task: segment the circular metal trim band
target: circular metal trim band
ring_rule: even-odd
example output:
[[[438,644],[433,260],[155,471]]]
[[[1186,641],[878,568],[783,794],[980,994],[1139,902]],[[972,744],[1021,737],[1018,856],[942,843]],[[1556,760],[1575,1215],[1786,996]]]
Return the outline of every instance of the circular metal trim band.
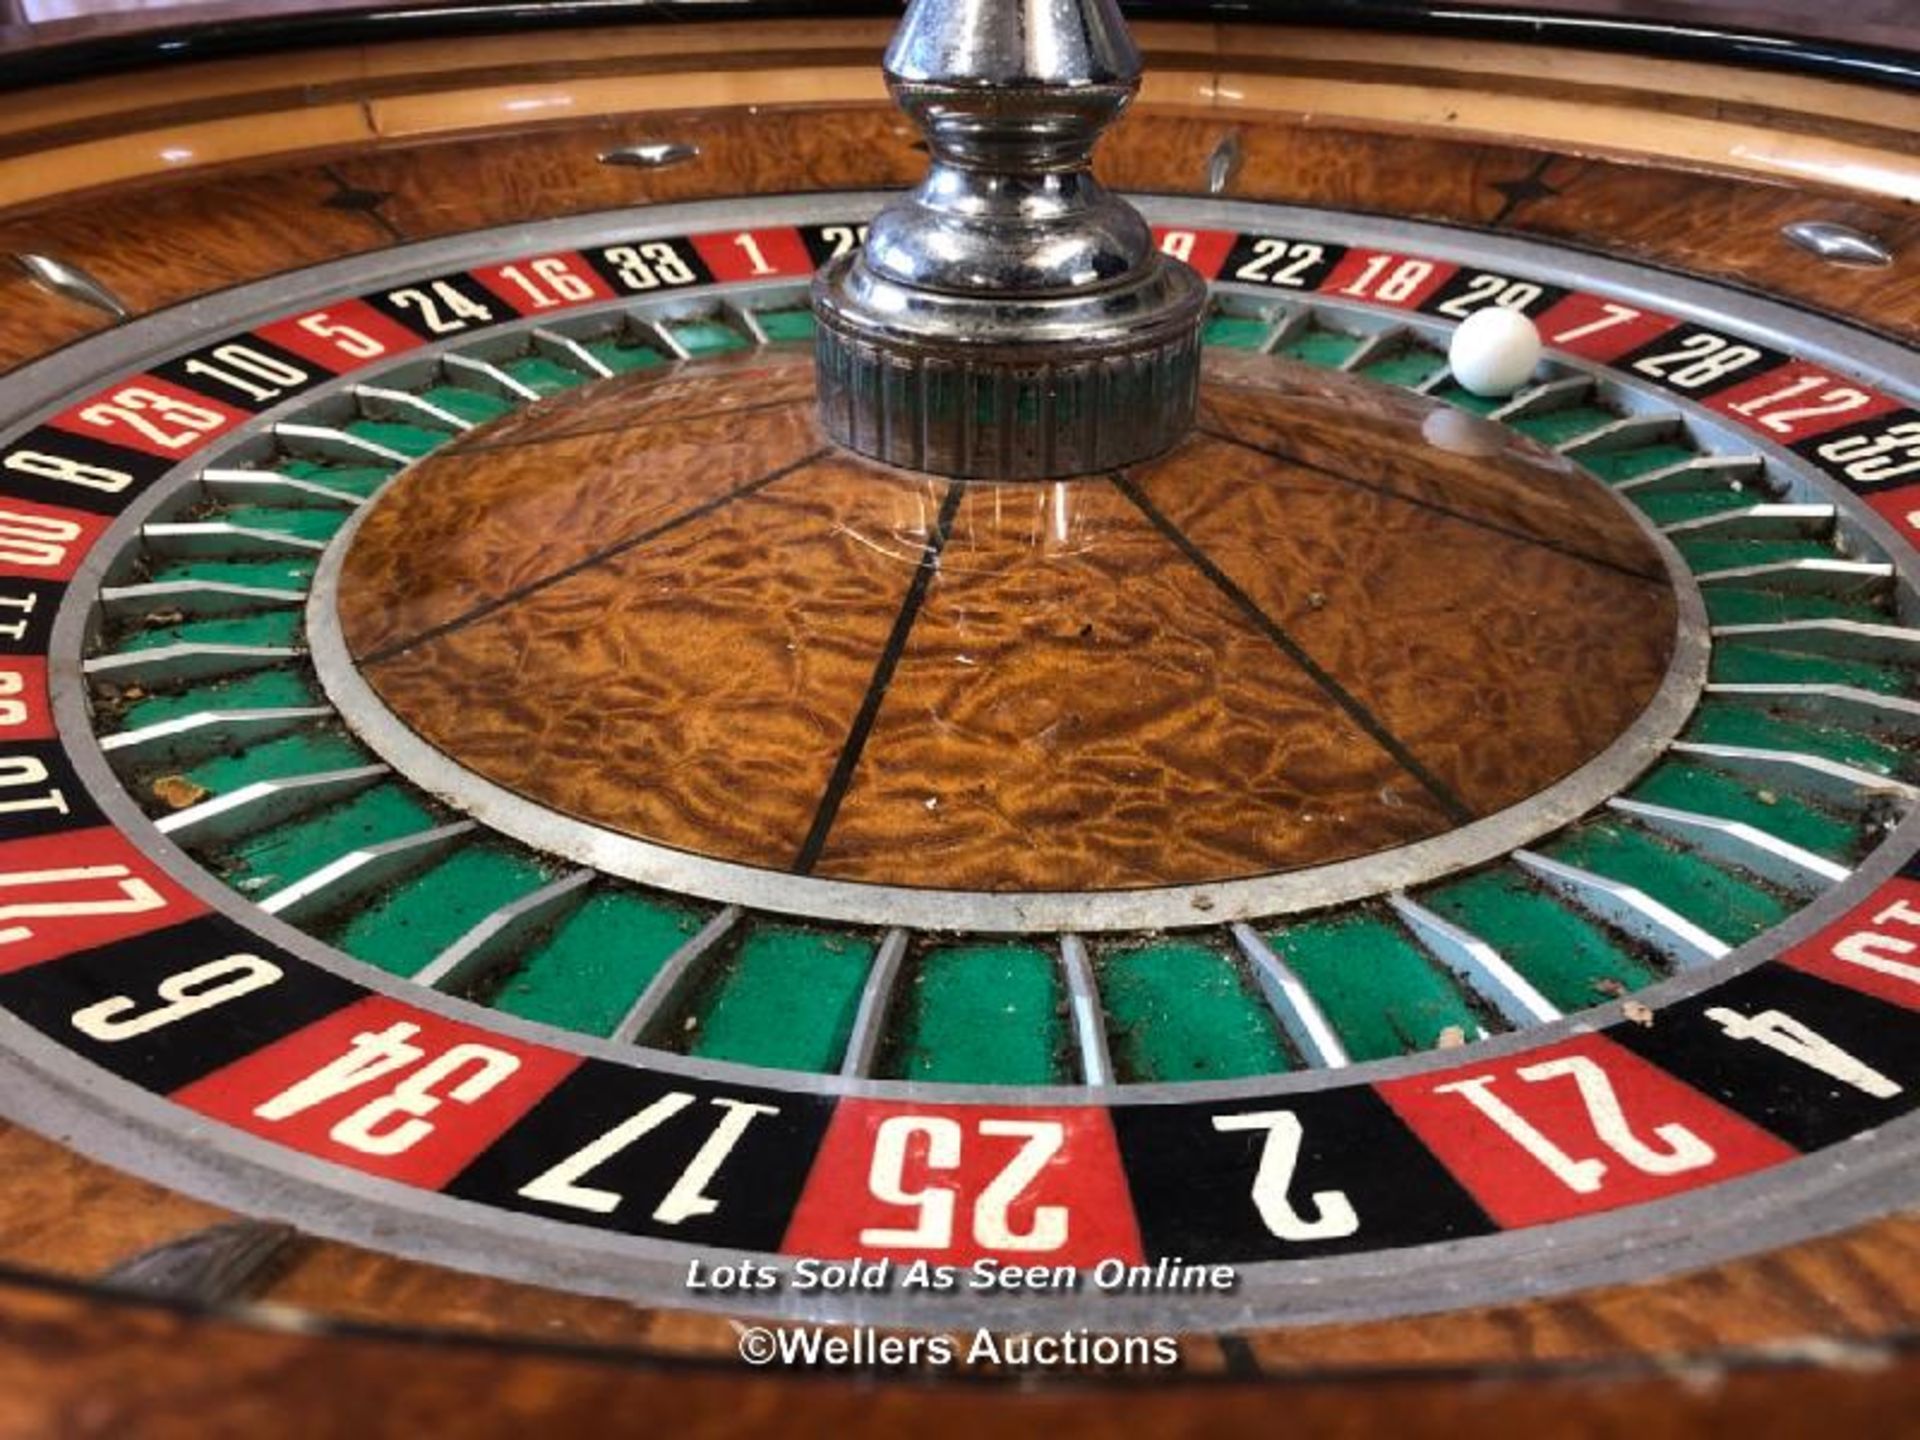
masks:
[[[118,781],[93,733],[79,655],[99,588],[110,564],[181,477],[205,465],[199,458],[174,468],[102,533],[69,584],[50,642],[49,685],[55,722],[70,761],[107,818],[203,903],[310,963],[417,1006],[527,1041],[661,1072],[720,1079],[776,1075],[788,1091],[892,1097],[938,1095],[942,1101],[1048,1105],[1099,1102],[1119,1093],[1142,1101],[1256,1098],[1405,1076],[1452,1065],[1458,1052],[1429,1051],[1337,1069],[1317,1068],[1236,1080],[1117,1087],[940,1085],[764,1070],[627,1046],[456,1000],[355,960],[251,904],[205,870],[156,828]],[[313,286],[292,294],[285,276],[180,307],[82,341],[0,382],[0,414],[18,393],[36,408],[0,440],[9,441],[72,402],[72,392],[176,352],[221,324],[258,324],[336,295],[350,280],[365,288],[514,253],[587,245],[613,234],[627,240],[679,235],[703,224],[739,219],[741,201],[692,202],[649,210],[646,224],[626,227],[607,213],[510,227],[377,252],[381,263],[356,276],[352,259],[299,272]],[[1673,278],[1667,291],[1647,288],[1646,268],[1579,255],[1587,265],[1580,282],[1705,323],[1727,325],[1729,314],[1742,317],[1733,329],[1825,364],[1852,351],[1849,374],[1874,365],[1891,390],[1920,405],[1920,366],[1912,352],[1832,319],[1800,314],[1803,329],[1782,324],[1794,309],[1692,278]],[[1148,218],[1245,228],[1272,220],[1308,239],[1414,248],[1429,257],[1486,265],[1516,255],[1538,268],[1566,255],[1539,242],[1498,239],[1426,223],[1192,198],[1142,198]],[[1766,961],[1839,917],[1920,851],[1920,810],[1914,812],[1844,881],[1718,962],[1689,970],[1634,994],[1655,1005],[1694,994]],[[1898,570],[1903,606],[1920,591],[1920,556],[1884,519],[1792,451],[1728,423],[1696,402],[1661,392],[1659,405],[1763,455],[1813,492],[1841,501],[1846,519]],[[854,206],[879,205],[881,196],[862,192],[755,200],[755,224],[837,223]],[[1541,1026],[1475,1041],[1471,1053],[1492,1059],[1593,1029],[1604,1005]],[[312,395],[254,417],[229,438],[258,434]],[[109,363],[142,335],[153,337],[128,360]],[[1741,302],[1737,310],[1713,310],[1716,294]],[[1403,323],[1421,324],[1428,318],[1392,312]],[[442,344],[410,352],[417,357],[449,348]]]
[[[890,1295],[809,1304],[746,1295],[710,1300],[681,1288],[690,1255],[726,1255],[506,1213],[363,1175],[192,1116],[164,1097],[107,1074],[15,1017],[0,1013],[0,1067],[6,1111],[91,1154],[216,1203],[294,1218],[313,1232],[514,1279],[698,1309],[928,1325],[989,1318],[1004,1327],[1084,1320],[1117,1327],[1231,1327],[1363,1320],[1523,1297],[1616,1281],[1630,1264],[1643,1273],[1688,1268],[1812,1237],[1910,1203],[1920,1115],[1766,1171],[1655,1203],[1471,1240],[1332,1258],[1246,1265],[1234,1295],[1216,1299],[1103,1297],[1093,1313],[1051,1296],[913,1307]],[[1310,237],[1422,247],[1422,253],[1559,271],[1576,258],[1582,282],[1691,318],[1782,339],[1800,356],[1898,377],[1888,388],[1917,398],[1913,354],[1844,324],[1722,288],[1527,241],[1496,241],[1442,227],[1233,203],[1157,201],[1141,208],[1185,223],[1292,227]],[[195,895],[298,957],[374,991],[502,1034],[653,1071],[739,1079],[738,1067],[631,1049],[451,1000],[354,961],[250,906],[161,837],[115,780],[87,726],[77,647],[112,545],[138,531],[138,505],[103,535],[72,584],[53,633],[55,715],[82,782],[97,788],[102,811]],[[1090,1090],[1083,1087],[932,1087],[761,1070],[790,1093],[856,1095],[1004,1106],[1258,1100],[1457,1067],[1463,1052],[1451,1051],[1239,1081]],[[0,383],[0,406],[51,414],[81,386],[131,369],[221,325],[263,320],[299,304],[284,275],[84,341]],[[1920,812],[1909,816],[1846,881],[1728,957],[1636,993],[1654,1007],[1711,989],[1823,929],[1889,878],[1920,848]],[[301,295],[320,297],[501,252],[582,243],[619,225],[604,215],[465,236],[301,272]],[[1916,574],[1913,552],[1886,522],[1790,452],[1742,432],[1743,441],[1819,491],[1843,499],[1850,522],[1897,565],[1908,597]],[[1598,1010],[1474,1044],[1471,1054],[1493,1060],[1594,1030],[1605,1014]],[[691,223],[737,220],[741,201],[658,208],[621,237],[683,233]],[[875,200],[843,195],[753,202],[758,223],[800,223]],[[1722,423],[1695,403],[1662,396],[1663,404],[1714,430]]]
[[[1526,800],[1428,840],[1338,862],[1248,879],[1136,890],[1032,892],[946,890],[824,879],[720,860],[641,839],[549,809],[469,769],[418,734],[389,709],[352,661],[338,615],[340,571],[359,527],[379,504],[378,496],[355,513],[329,543],[310,587],[305,623],[310,657],[327,698],[361,741],[400,775],[490,828],[533,848],[627,880],[726,904],[839,923],[995,934],[1177,929],[1314,910],[1406,889],[1500,857],[1579,818],[1623,789],[1661,755],[1690,717],[1707,678],[1710,644],[1705,604],[1695,580],[1673,545],[1643,515],[1593,476],[1588,483],[1631,516],[1660,555],[1677,601],[1674,651],[1660,686],[1636,720],[1593,759]]]

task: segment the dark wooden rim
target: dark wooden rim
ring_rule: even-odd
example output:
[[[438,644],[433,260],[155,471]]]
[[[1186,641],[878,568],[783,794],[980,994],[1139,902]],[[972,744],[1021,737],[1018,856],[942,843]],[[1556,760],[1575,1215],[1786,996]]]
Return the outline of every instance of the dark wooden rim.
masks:
[[[1314,1363],[1297,1369],[1164,1374],[1065,1370],[1056,1373],[851,1366],[825,1369],[770,1367],[758,1374],[800,1387],[860,1381],[996,1392],[1135,1390],[1157,1392],[1167,1389],[1210,1390],[1254,1385],[1271,1389],[1360,1381],[1370,1384],[1461,1382],[1623,1381],[1666,1378],[1694,1357],[1725,1373],[1787,1373],[1822,1370],[1833,1362],[1813,1351],[1772,1345],[1704,1349],[1697,1357],[1671,1353],[1590,1358],[1540,1358],[1479,1362]],[[493,1333],[415,1322],[390,1324],[302,1309],[300,1332],[332,1340],[371,1340],[430,1351],[463,1350],[473,1354],[583,1361],[625,1370],[726,1375],[753,1373],[731,1356],[692,1355],[642,1346],[514,1333]],[[247,1304],[213,1304],[175,1295],[141,1293],[86,1278],[61,1275],[0,1262],[0,1311],[8,1291],[67,1298],[198,1321],[214,1321],[269,1333],[285,1330],[285,1320],[270,1319]],[[1900,1330],[1872,1337],[1871,1344],[1882,1360],[1894,1363],[1920,1354],[1920,1332]],[[795,1321],[767,1323],[774,1328],[838,1328]]]
[[[302,49],[596,27],[708,21],[893,17],[901,10],[899,0],[518,0],[485,6],[387,5],[304,14],[276,14],[186,23],[67,40],[37,41],[30,26],[0,30],[0,91],[20,90],[125,71]],[[1525,8],[1463,10],[1442,0],[1125,0],[1123,8],[1136,20],[1244,22],[1560,46],[1743,66],[1920,91],[1920,51],[1790,35],[1766,30]]]

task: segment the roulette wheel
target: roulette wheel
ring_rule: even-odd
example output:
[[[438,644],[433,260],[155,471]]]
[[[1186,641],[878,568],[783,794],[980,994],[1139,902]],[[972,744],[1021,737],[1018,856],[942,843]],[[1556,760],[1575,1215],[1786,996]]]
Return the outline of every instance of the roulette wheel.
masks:
[[[0,1287],[7,1428],[22,1433],[341,1433],[451,1420],[478,1433],[664,1411],[711,1430],[934,1426],[1668,1429],[1900,1426],[1916,1388],[1920,773],[1920,393],[1918,64],[1893,24],[1834,34],[1830,17],[1404,5],[1151,6],[1054,5],[919,2],[915,7],[572,4],[190,13],[155,25],[18,28],[0,72],[0,752]]]

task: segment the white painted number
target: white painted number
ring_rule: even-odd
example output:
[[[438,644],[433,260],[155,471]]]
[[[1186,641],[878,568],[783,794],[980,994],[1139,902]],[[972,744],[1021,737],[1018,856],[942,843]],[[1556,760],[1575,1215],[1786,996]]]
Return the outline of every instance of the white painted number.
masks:
[[[79,412],[80,419],[103,430],[125,425],[162,449],[179,450],[190,446],[198,436],[217,430],[225,423],[221,413],[139,386],[130,386],[117,391],[108,400],[88,405]]]
[[[1302,288],[1308,284],[1309,272],[1325,260],[1325,247],[1308,242],[1294,242],[1271,238],[1256,238],[1251,245],[1255,256],[1235,269],[1233,278],[1287,288]],[[1189,235],[1189,253],[1192,239]]]
[[[44,919],[54,920],[111,915],[134,914],[164,908],[166,899],[152,886],[119,864],[38,871],[0,873],[0,899],[4,899],[4,892],[81,885],[114,892],[110,898],[0,902],[0,945],[19,943],[36,935],[36,927],[17,922]]]
[[[344,323],[332,320],[326,311],[299,318],[297,325],[314,337],[326,340],[344,354],[354,359],[365,360],[385,354],[388,347],[363,331]]]
[[[1017,1232],[1011,1224],[1010,1209],[1064,1144],[1064,1127],[1056,1122],[1001,1120],[982,1120],[978,1131],[982,1136],[1022,1139],[1022,1148],[982,1191],[974,1208],[975,1241],[992,1249],[1042,1252],[1060,1249],[1068,1239],[1068,1212],[1061,1206],[1038,1206],[1034,1209],[1031,1229]]]
[[[1879,484],[1920,472],[1920,421],[1903,421],[1872,434],[1846,437],[1818,446],[1817,453],[1821,458],[1841,466],[1847,479],[1860,484]]]
[[[1693,390],[1725,378],[1760,360],[1762,356],[1758,349],[1709,333],[1699,333],[1686,338],[1674,349],[1643,358],[1632,365],[1634,370],[1662,380],[1677,389]]]
[[[1190,261],[1197,239],[1196,233],[1191,231],[1169,230],[1162,235],[1159,247],[1163,253],[1182,261]]]
[[[510,265],[501,268],[500,275],[513,283],[524,293],[534,309],[546,309],[590,300],[595,295],[591,284],[573,270],[563,257],[549,256],[531,260],[526,266]]]
[[[942,1117],[893,1116],[884,1121],[876,1133],[869,1175],[869,1192],[884,1204],[916,1210],[917,1219],[911,1228],[872,1227],[861,1230],[863,1244],[908,1248],[941,1249],[952,1245],[956,1199],[952,1189],[937,1187],[909,1191],[905,1181],[909,1144],[916,1135],[926,1142],[925,1168],[931,1171],[949,1171],[959,1168],[964,1135],[958,1122]]]
[[[749,232],[742,232],[733,236],[733,243],[744,252],[750,266],[750,275],[758,277],[777,273],[776,268],[767,261],[754,235]]]
[[[0,728],[11,728],[24,724],[30,716],[29,708],[24,699],[16,698],[24,695],[26,690],[26,678],[22,672],[0,669]]]
[[[1549,344],[1561,345],[1639,320],[1644,313],[1634,308],[1610,302],[1602,302],[1600,306],[1602,313],[1599,318],[1556,333],[1547,339]]]
[[[663,285],[674,286],[694,283],[698,279],[672,245],[664,242],[651,242],[634,245],[609,247],[604,253],[607,261],[615,267],[622,284],[632,291],[649,290]]]
[[[436,280],[428,287],[408,287],[388,293],[389,302],[399,308],[416,311],[432,334],[458,333],[473,323],[492,320],[492,310],[466,296],[448,281]]]
[[[1536,284],[1490,273],[1481,273],[1470,278],[1461,294],[1437,306],[1438,313],[1463,319],[1481,308],[1494,307],[1524,310],[1543,296],[1543,288]]]
[[[7,470],[37,478],[60,481],[108,493],[119,493],[132,483],[133,476],[129,473],[103,466],[80,463],[64,457],[36,451],[17,451],[7,455],[3,463]]]
[[[143,1010],[132,996],[116,996],[88,1006],[72,1014],[71,1022],[81,1033],[103,1043],[116,1043],[142,1036],[271,985],[283,976],[279,965],[252,954],[237,954],[207,962],[167,977],[155,987],[162,1004]]]
[[[17,756],[0,756],[0,792],[21,788],[39,789],[40,793],[17,799],[0,799],[0,815],[49,810],[63,815],[71,812],[62,790],[50,784],[51,776],[44,762],[31,755]]]
[[[1750,1017],[1725,1007],[1711,1007],[1703,1014],[1718,1024],[1730,1039],[1754,1041],[1875,1098],[1889,1099],[1902,1093],[1902,1087],[1792,1016],[1771,1009]]]
[[[467,1105],[484,1097],[520,1069],[520,1059],[505,1051],[474,1043],[457,1043],[429,1061],[423,1048],[409,1043],[419,1032],[419,1025],[398,1021],[383,1031],[359,1033],[345,1054],[256,1107],[253,1114],[269,1121],[286,1119],[414,1065],[419,1065],[384,1094],[367,1102],[333,1125],[329,1133],[333,1141],[371,1156],[399,1155],[430,1136],[434,1127],[426,1118],[448,1100]]]
[[[833,247],[828,258],[838,258],[865,244],[869,226],[863,224],[856,226],[832,225],[822,227],[821,239]]]
[[[36,568],[58,568],[66,561],[71,543],[79,538],[83,530],[79,522],[0,510],[0,562]]]
[[[1431,262],[1411,258],[1403,259],[1389,255],[1374,255],[1367,260],[1359,276],[1341,289],[1341,293],[1363,298],[1371,298],[1387,303],[1399,303],[1410,299],[1432,275],[1434,267]]]
[[[869,1174],[869,1192],[883,1203],[917,1212],[910,1228],[872,1227],[861,1230],[862,1244],[887,1248],[947,1249],[954,1244],[957,1197],[952,1188],[937,1186],[909,1190],[906,1180],[911,1142],[917,1137],[925,1140],[924,1168],[929,1171],[954,1171],[960,1167],[965,1138],[960,1122],[945,1117],[893,1116],[883,1121],[876,1132]],[[1060,1249],[1068,1240],[1069,1218],[1065,1206],[1034,1206],[1030,1229],[1015,1230],[1010,1208],[1065,1145],[1065,1128],[1059,1122],[983,1119],[977,1126],[981,1137],[1021,1139],[1021,1148],[981,1191],[974,1204],[971,1219],[974,1241],[982,1246],[1002,1251],[1043,1252]]]
[[[1304,1134],[1300,1119],[1291,1111],[1269,1111],[1213,1117],[1212,1128],[1222,1133],[1265,1132],[1252,1194],[1257,1212],[1271,1234],[1284,1241],[1303,1242],[1352,1236],[1359,1230],[1359,1219],[1345,1192],[1335,1190],[1316,1191],[1309,1197],[1314,1216],[1304,1216],[1290,1197]]]
[[[0,610],[17,610],[22,612],[22,618],[0,620],[0,638],[15,641],[24,640],[31,622],[27,617],[37,608],[38,596],[33,594],[20,596],[0,596]],[[4,547],[0,547],[0,555],[4,555]]]
[[[263,403],[276,399],[310,379],[309,372],[240,343],[229,343],[217,347],[210,352],[211,360],[193,358],[185,366],[187,373],[215,381],[256,402]]]
[[[1844,963],[1911,984],[1920,985],[1920,964],[1909,959],[1920,947],[1915,941],[1898,936],[1865,931],[1846,936],[1832,947],[1834,957]],[[1895,901],[1890,907],[1874,915],[1871,922],[1876,925],[1900,924],[1909,927],[1920,927],[1920,912],[1902,901]]]
[[[1679,1123],[1659,1124],[1652,1130],[1656,1145],[1643,1140],[1631,1130],[1606,1070],[1590,1058],[1575,1054],[1517,1069],[1518,1078],[1533,1084],[1566,1077],[1573,1081],[1596,1136],[1605,1147],[1634,1168],[1651,1175],[1671,1175],[1707,1166],[1717,1157],[1708,1144]],[[1436,1087],[1436,1093],[1459,1094],[1506,1133],[1572,1191],[1587,1195],[1599,1190],[1609,1167],[1605,1159],[1573,1157],[1492,1092],[1496,1076],[1484,1075]]]
[[[1758,420],[1761,427],[1777,434],[1792,436],[1802,421],[1853,412],[1872,403],[1872,396],[1858,388],[1834,382],[1830,377],[1816,374],[1802,377],[1777,390],[1730,406],[1732,413]],[[1802,398],[1813,402],[1783,409],[1777,408],[1785,402]]]
[[[612,1213],[624,1198],[619,1192],[579,1184],[582,1179],[695,1102],[693,1095],[671,1091],[522,1187],[518,1193],[527,1198],[602,1214]],[[716,1097],[709,1102],[724,1113],[683,1172],[652,1212],[652,1219],[669,1226],[716,1212],[719,1204],[705,1190],[757,1117],[778,1115],[778,1108]]]

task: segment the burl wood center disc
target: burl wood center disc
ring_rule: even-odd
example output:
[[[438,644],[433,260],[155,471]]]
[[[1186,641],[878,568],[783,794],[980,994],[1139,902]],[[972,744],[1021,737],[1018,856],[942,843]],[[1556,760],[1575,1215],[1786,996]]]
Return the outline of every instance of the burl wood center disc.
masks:
[[[597,863],[623,838],[729,865],[860,885],[1009,894],[1219,886],[1427,842],[1539,796],[1631,737],[1674,667],[1679,605],[1662,549],[1594,478],[1508,430],[1382,388],[1256,356],[1213,365],[1198,430],[1171,453],[1130,471],[1047,484],[967,483],[890,470],[831,449],[815,427],[808,357],[799,352],[624,377],[531,408],[450,444],[387,490],[349,539],[335,597],[346,651],[385,716],[478,779],[584,835]]]

